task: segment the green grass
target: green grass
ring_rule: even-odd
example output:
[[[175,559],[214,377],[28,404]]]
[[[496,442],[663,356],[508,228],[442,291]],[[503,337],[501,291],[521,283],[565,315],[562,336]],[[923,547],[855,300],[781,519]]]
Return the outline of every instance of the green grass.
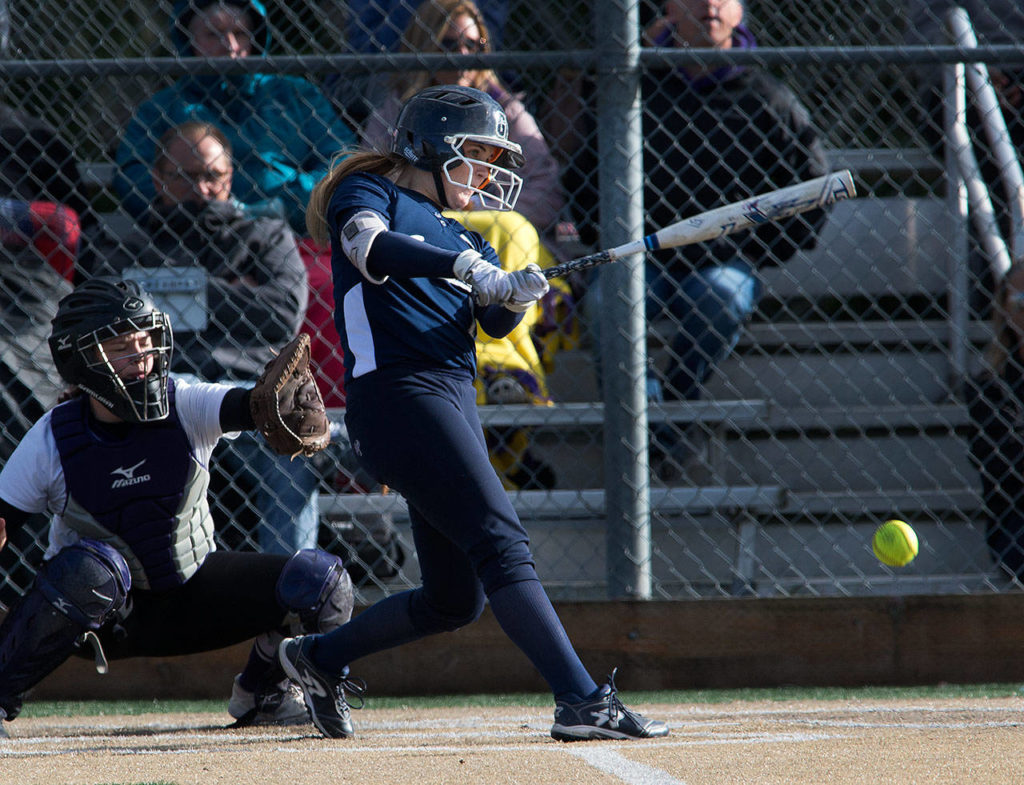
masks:
[[[710,704],[737,701],[796,701],[807,700],[830,701],[883,700],[924,698],[999,698],[1021,696],[1023,687],[1017,683],[992,683],[986,684],[897,687],[794,687],[715,690],[686,690],[635,692],[623,691],[623,697],[629,703]],[[193,713],[202,712],[226,714],[227,697],[222,700],[167,700],[71,701],[27,701],[22,713],[23,717],[134,715],[146,713]],[[552,701],[548,694],[534,693],[414,697],[369,697],[367,707],[388,709],[401,708],[418,709],[444,707],[495,707],[510,706],[551,707]]]

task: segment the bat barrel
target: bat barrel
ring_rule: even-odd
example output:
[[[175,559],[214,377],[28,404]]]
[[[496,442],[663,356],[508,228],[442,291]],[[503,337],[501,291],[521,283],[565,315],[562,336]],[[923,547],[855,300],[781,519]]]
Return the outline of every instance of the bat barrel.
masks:
[[[781,220],[807,211],[826,207],[840,200],[857,196],[852,174],[849,170],[841,170],[817,178],[716,208],[665,227],[641,240],[547,268],[543,273],[547,279],[563,276],[571,272],[597,266],[634,253],[671,248],[708,241],[768,222]]]

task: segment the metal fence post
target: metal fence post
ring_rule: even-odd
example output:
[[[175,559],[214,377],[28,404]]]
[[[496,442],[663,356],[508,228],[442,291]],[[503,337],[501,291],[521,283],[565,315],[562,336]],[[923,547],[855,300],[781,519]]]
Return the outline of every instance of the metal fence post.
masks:
[[[608,596],[647,598],[651,597],[651,549],[649,483],[647,453],[648,423],[646,407],[646,322],[644,312],[644,267],[641,255],[604,268],[599,276],[603,303],[601,338],[605,416],[604,470],[606,491]],[[601,203],[601,245],[609,247],[640,237],[643,231],[642,206],[643,197],[641,123],[639,96],[639,31],[637,5],[627,0],[603,0],[595,10],[598,51],[602,54],[598,71],[598,138]]]
[[[977,181],[977,188],[983,189],[966,126],[965,65],[960,63],[943,66],[944,107],[945,163],[947,190],[946,199],[952,219],[956,222],[957,230],[956,236],[957,252],[951,256],[949,296],[950,390],[953,396],[962,396],[964,380],[967,372],[967,323],[969,316],[968,223],[968,185],[964,162],[969,160],[975,171],[970,173]]]

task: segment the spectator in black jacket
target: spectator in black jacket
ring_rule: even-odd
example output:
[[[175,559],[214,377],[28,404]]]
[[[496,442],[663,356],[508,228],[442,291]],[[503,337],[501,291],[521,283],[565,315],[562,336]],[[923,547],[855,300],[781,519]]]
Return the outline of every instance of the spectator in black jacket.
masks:
[[[64,265],[76,251],[79,219],[85,207],[77,167],[72,151],[49,124],[15,108],[0,103],[0,426],[0,459],[5,459],[33,422],[55,403],[62,385],[45,345],[58,299],[71,290],[62,274]]]
[[[788,87],[759,69],[733,66],[717,68],[654,68],[642,80],[646,232],[650,232],[714,207],[825,174],[827,168],[823,145],[806,109]],[[764,289],[757,269],[786,262],[799,248],[812,248],[825,218],[825,211],[814,211],[715,241],[649,255],[647,318],[667,317],[673,329],[665,368],[649,370],[648,389],[651,400],[701,398],[704,381],[735,345],[741,329],[758,305]],[[598,202],[596,142],[592,117],[594,87],[566,73],[556,84],[543,121],[553,136],[555,152],[564,164],[563,178],[585,241],[594,244]],[[666,0],[663,14],[644,31],[647,46],[691,48],[754,48],[756,39],[742,23],[744,10],[741,0]],[[676,475],[693,454],[693,446],[669,425],[656,430],[651,445],[651,466],[667,480]],[[588,300],[597,295],[597,287],[589,288]]]
[[[649,232],[708,209],[824,174],[827,169],[823,147],[806,109],[788,87],[760,69],[730,66],[713,69],[694,67],[654,70],[643,80],[645,211]],[[764,290],[757,269],[786,262],[798,249],[812,247],[826,215],[821,210],[713,241],[651,255],[648,264],[648,317],[669,316],[675,331],[663,372],[652,369],[647,386],[653,399],[697,399],[709,374],[735,345],[742,327],[755,310]],[[646,30],[647,43],[657,46],[730,49],[755,47],[754,36],[742,24],[744,9],[740,0],[667,0],[664,14]],[[689,455],[684,441],[660,432],[652,447],[652,462],[670,476]]]
[[[169,313],[175,325],[175,359],[171,372],[193,375],[204,381],[255,381],[274,350],[297,334],[308,304],[308,277],[292,232],[285,219],[252,214],[232,197],[231,143],[218,127],[203,121],[189,121],[169,130],[160,138],[152,171],[156,197],[144,219],[126,234],[105,228],[95,234],[82,253],[83,275],[116,274],[137,280],[153,294],[162,311]],[[232,518],[246,520],[245,510],[258,510],[259,547],[266,552],[287,553],[316,545],[318,517],[315,473],[307,462],[274,455],[255,436],[244,434],[217,449],[215,460],[217,470],[229,476],[226,484],[253,497],[252,503],[228,511]]]
[[[1011,269],[999,285],[993,309],[994,338],[986,353],[986,368],[974,377],[967,388],[967,399],[972,427],[969,446],[971,460],[979,470],[987,520],[986,539],[994,562],[1016,579],[1024,579],[1024,265],[1018,264]]]
[[[27,202],[44,201],[67,205],[83,218],[87,213],[87,201],[74,154],[70,147],[49,123],[13,107],[0,103],[0,185],[0,197],[23,200]]]
[[[80,217],[84,217],[86,207],[76,161],[71,149],[51,125],[21,110],[0,103],[0,426],[0,459],[5,458],[35,420],[55,403],[62,385],[45,347],[57,301],[71,289],[64,277],[77,249]]]

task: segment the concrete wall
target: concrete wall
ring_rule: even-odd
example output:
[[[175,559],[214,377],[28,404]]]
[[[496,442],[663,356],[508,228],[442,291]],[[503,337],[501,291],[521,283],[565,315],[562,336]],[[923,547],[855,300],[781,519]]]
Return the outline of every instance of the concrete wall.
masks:
[[[761,687],[785,685],[822,686],[898,685],[1016,681],[1024,678],[1024,594],[927,596],[610,603],[559,603],[555,605],[588,668],[597,679],[619,666],[618,684],[625,690]],[[371,696],[542,691],[547,689],[523,655],[509,643],[488,610],[481,621],[453,634],[438,636],[364,659],[355,665],[353,673],[367,680]],[[69,661],[38,687],[31,699],[168,698],[228,698],[231,679],[244,663],[248,647],[242,645],[210,654],[173,658],[146,658],[112,663],[109,676],[96,675],[90,659]]]

